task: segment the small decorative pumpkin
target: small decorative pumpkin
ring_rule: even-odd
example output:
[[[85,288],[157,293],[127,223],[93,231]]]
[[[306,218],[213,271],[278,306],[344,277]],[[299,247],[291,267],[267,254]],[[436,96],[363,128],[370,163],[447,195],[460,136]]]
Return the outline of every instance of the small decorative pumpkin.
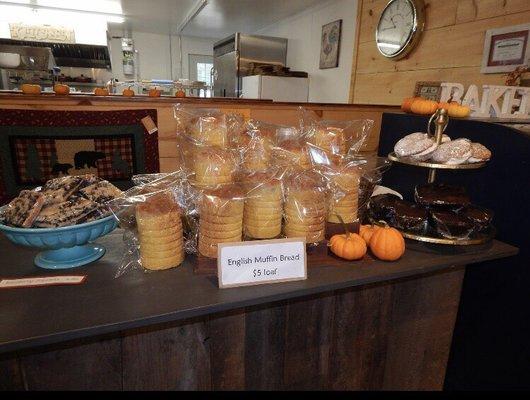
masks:
[[[24,94],[40,95],[41,93],[41,86],[36,84],[22,84],[20,88]]]
[[[411,106],[414,101],[420,98],[418,97],[412,97],[408,98],[405,98],[402,103],[401,106],[401,110],[405,112],[411,112]]]
[[[372,235],[370,241],[370,249],[375,256],[380,259],[386,261],[394,261],[400,258],[405,253],[405,242],[401,233],[397,229],[387,226],[379,227]]]
[[[176,91],[175,96],[176,97],[181,98],[185,98],[186,96],[186,94],[184,90],[180,89]]]
[[[412,112],[416,114],[429,115],[435,113],[438,108],[438,103],[434,101],[426,99],[420,98],[413,101],[410,107],[411,111]]]
[[[367,251],[367,247],[365,242],[363,238],[358,234],[354,233],[347,233],[345,234],[337,234],[332,236],[329,243],[330,248],[333,254],[334,254],[341,258],[348,260],[357,260],[363,258]]]
[[[469,116],[471,110],[469,106],[462,105],[456,102],[451,102],[447,110],[450,117],[454,117],[463,118]]]
[[[109,92],[107,88],[103,88],[97,87],[99,88],[95,88],[94,93],[97,96],[108,96],[109,94]]]
[[[439,102],[438,105],[438,109],[443,109],[448,110],[450,105],[450,102]]]
[[[122,93],[123,96],[128,97],[132,97],[136,94],[135,93],[129,86],[128,88],[124,89]]]
[[[67,95],[70,93],[70,89],[68,85],[62,84],[55,84],[53,88],[53,92],[54,91],[56,95]]]
[[[361,225],[359,230],[359,234],[365,241],[368,246],[370,243],[371,238],[374,232],[378,229],[379,229],[379,226],[375,225]]]
[[[160,97],[161,95],[161,90],[155,87],[156,88],[150,88],[148,92],[148,96],[151,97]]]

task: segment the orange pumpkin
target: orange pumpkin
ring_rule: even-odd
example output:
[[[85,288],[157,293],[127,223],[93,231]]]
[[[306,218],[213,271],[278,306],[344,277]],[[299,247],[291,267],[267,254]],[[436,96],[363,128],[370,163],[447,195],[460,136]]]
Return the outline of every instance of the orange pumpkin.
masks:
[[[41,94],[41,89],[40,85],[34,84],[22,84],[20,88],[24,94],[28,94],[37,95]]]
[[[405,112],[411,112],[411,106],[414,101],[421,98],[417,97],[412,97],[410,98],[405,98],[402,103],[401,106],[401,110]]]
[[[413,101],[410,107],[411,111],[412,112],[416,114],[429,115],[435,113],[438,108],[438,103],[434,101],[426,99],[420,98]]]
[[[471,109],[467,106],[458,104],[457,102],[451,102],[447,110],[450,117],[454,117],[463,118],[467,117],[470,113]]]
[[[370,240],[370,249],[375,256],[380,259],[386,261],[394,261],[400,258],[405,253],[405,242],[403,236],[397,229],[387,226],[381,227],[374,232]]]
[[[94,93],[97,96],[108,96],[109,94],[109,92],[107,88],[101,88],[97,87],[99,88],[95,88]]]
[[[438,105],[438,109],[443,109],[441,108],[448,110],[451,103],[449,102],[439,102]]]
[[[70,91],[70,89],[68,85],[62,84],[55,84],[53,88],[53,92],[54,91],[56,95],[68,95]]]
[[[330,248],[333,254],[334,254],[341,258],[348,260],[356,260],[360,259],[365,255],[367,251],[367,247],[363,238],[359,235],[355,233],[348,233],[346,234],[337,234],[332,236],[329,243]]]
[[[135,93],[130,87],[125,89],[124,89],[122,93],[123,96],[128,97],[132,97],[136,94]]]
[[[186,97],[186,94],[184,90],[180,89],[175,93],[175,97],[182,98]]]
[[[160,90],[156,88],[150,88],[148,92],[148,96],[151,97],[160,97],[161,95],[161,90]]]
[[[369,244],[372,236],[374,232],[378,229],[379,229],[379,226],[375,225],[361,225],[360,227],[359,234],[365,241],[368,246]]]

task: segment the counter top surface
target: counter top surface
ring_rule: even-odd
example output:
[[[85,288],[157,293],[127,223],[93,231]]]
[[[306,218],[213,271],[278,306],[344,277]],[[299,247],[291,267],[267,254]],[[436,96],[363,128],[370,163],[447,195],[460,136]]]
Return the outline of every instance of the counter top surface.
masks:
[[[97,262],[80,268],[60,271],[41,270],[32,264],[37,249],[15,246],[4,237],[0,237],[2,260],[0,267],[0,278],[48,276],[53,275],[87,275],[86,281],[80,285],[9,289],[0,289],[0,349],[2,353],[85,337],[94,336],[150,325],[184,319],[228,310],[368,284],[415,276],[463,265],[515,255],[517,248],[495,240],[485,245],[448,247],[409,242],[405,255],[398,262],[381,262],[368,255],[362,261],[347,262],[328,255],[314,255],[308,258],[308,280],[219,290],[216,277],[193,274],[191,262],[187,260],[182,267],[165,271],[146,273],[138,269],[133,269],[115,279],[125,249],[122,240],[122,231],[118,230],[96,241],[107,247],[107,254]]]
[[[211,104],[252,105],[271,106],[269,105],[282,106],[289,106],[298,105],[324,107],[332,107],[365,109],[369,110],[374,109],[383,109],[392,111],[399,110],[399,106],[376,105],[366,104],[332,103],[300,103],[278,102],[268,99],[255,99],[214,97],[208,98],[191,96],[183,98],[179,98],[172,96],[163,95],[160,97],[150,97],[146,95],[136,95],[132,97],[125,97],[120,95],[98,96],[91,93],[72,93],[68,95],[56,95],[53,93],[43,93],[40,95],[32,95],[11,91],[0,91],[0,105],[44,103],[66,105],[113,104],[117,106],[124,103],[132,104],[148,104],[153,105],[157,104],[169,106],[176,103]]]

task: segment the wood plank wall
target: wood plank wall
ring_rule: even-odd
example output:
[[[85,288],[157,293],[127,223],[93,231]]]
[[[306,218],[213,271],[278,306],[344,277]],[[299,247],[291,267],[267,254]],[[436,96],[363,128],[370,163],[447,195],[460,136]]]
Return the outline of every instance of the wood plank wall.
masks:
[[[350,102],[356,104],[374,104],[399,105],[403,98],[411,96],[417,81],[441,81],[460,82],[466,86],[470,84],[504,84],[504,74],[480,74],[485,32],[489,29],[498,28],[530,22],[530,0],[426,0],[426,21],[425,30],[419,44],[407,58],[397,61],[391,61],[380,55],[375,45],[375,31],[380,15],[388,0],[358,0],[362,3],[359,8],[357,49],[354,59],[351,81]]]

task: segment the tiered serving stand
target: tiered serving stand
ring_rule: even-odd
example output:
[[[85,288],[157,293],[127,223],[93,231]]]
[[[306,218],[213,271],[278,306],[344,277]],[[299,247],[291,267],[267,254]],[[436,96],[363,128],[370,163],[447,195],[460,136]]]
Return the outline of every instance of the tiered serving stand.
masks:
[[[414,233],[400,230],[404,237],[410,239],[430,243],[450,245],[473,245],[482,244],[492,240],[495,235],[495,229],[491,226],[487,231],[474,233],[467,238],[457,239],[444,238],[430,227],[422,234]],[[438,169],[449,170],[463,170],[478,169],[484,167],[487,162],[482,162],[453,165],[435,163],[418,161],[408,158],[398,158],[395,153],[392,152],[386,157],[393,162],[423,168],[429,169],[428,178],[428,183],[433,183],[436,179],[436,174]],[[434,136],[438,146],[442,141],[442,136],[449,122],[449,118],[445,109],[439,109],[433,114],[429,120],[427,132],[431,135],[431,127],[433,123],[436,125]]]

